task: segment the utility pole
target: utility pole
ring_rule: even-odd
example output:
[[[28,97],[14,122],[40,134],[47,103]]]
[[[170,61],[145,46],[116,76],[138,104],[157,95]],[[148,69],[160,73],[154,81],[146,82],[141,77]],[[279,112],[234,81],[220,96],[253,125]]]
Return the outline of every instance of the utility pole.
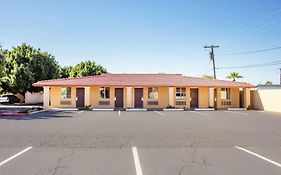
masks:
[[[210,54],[210,59],[211,59],[213,63],[213,67],[214,79],[216,79],[216,68],[215,63],[214,52],[214,48],[218,48],[220,46],[216,45],[208,45],[210,46],[206,45],[204,46],[205,50],[206,48],[210,48],[211,49]]]
[[[281,68],[279,69],[280,71],[280,86],[281,84]]]

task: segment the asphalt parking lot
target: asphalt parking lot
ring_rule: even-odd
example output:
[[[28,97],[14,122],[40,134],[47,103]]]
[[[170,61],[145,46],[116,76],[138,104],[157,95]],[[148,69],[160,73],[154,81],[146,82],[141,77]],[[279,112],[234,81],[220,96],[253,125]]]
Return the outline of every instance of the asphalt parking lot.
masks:
[[[158,111],[136,112],[114,111],[49,111],[25,117],[0,117],[0,175],[13,175],[17,174],[26,175],[67,175],[71,174],[96,175],[187,175],[210,174],[214,175],[223,174],[243,174],[247,175],[251,174],[260,175],[268,174],[273,175],[281,174],[281,114],[257,111],[182,111],[168,112]]]

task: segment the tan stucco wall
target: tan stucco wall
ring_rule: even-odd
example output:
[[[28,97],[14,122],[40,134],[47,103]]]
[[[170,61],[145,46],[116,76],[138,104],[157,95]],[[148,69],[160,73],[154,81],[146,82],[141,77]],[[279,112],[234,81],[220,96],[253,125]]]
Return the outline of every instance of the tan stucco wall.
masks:
[[[71,103],[70,105],[61,105],[61,87],[53,86],[52,85],[50,93],[51,95],[51,107],[54,108],[75,108],[76,106],[76,87],[71,87],[71,99],[68,100],[72,102]]]
[[[277,112],[281,112],[281,89],[262,89],[260,90],[251,90],[251,106],[255,109],[263,110],[268,111]]]
[[[217,108],[239,108],[240,103],[239,100],[239,88],[231,88],[230,91],[230,97],[231,105],[222,105],[221,102],[222,102],[221,97],[221,88],[217,88]]]
[[[201,108],[208,108],[209,104],[209,88],[199,88],[198,91],[198,107]]]
[[[114,108],[115,103],[114,98],[115,100],[115,90],[113,86],[110,86],[110,97],[109,99],[105,99],[101,98],[99,94],[99,90],[100,86],[92,86],[90,89],[90,96],[91,94],[90,101],[90,105],[94,108]],[[99,105],[99,101],[108,101],[111,103],[108,105]]]
[[[99,90],[100,86],[90,86],[89,89],[89,95],[85,90],[85,102],[89,103],[93,108],[114,108],[115,104],[115,88],[124,88],[124,108],[129,107],[134,108],[134,87],[131,88],[110,86],[110,99],[104,99],[100,98],[99,94]],[[76,87],[71,87],[71,100],[70,98],[71,104],[69,105],[61,105],[61,87],[56,86],[52,86],[50,91],[51,103],[52,108],[76,108]],[[158,105],[147,105],[148,100],[148,87],[143,87],[143,93],[144,107],[149,109],[154,108],[166,108],[169,104],[169,87],[158,87],[159,96],[158,100],[150,100],[153,101],[158,101]],[[218,108],[224,108],[235,107],[233,108],[239,107],[239,88],[231,88],[231,105],[227,106],[226,105],[222,106],[220,98],[220,88],[217,88],[217,94]],[[209,88],[199,88],[198,93],[199,97],[198,98],[198,102],[199,108],[207,108],[209,105]],[[183,108],[190,109],[190,88],[186,87],[186,102],[186,106],[176,106],[176,91],[174,86],[173,88],[173,106],[177,108]],[[111,105],[99,105],[99,101],[109,101]],[[131,94],[131,98],[128,98],[127,94]],[[126,92],[130,89],[130,93]]]
[[[144,108],[150,109],[151,108],[166,108],[168,105],[169,100],[168,97],[169,99],[168,92],[168,87],[157,87],[158,89],[158,99],[152,100],[148,99],[148,88],[150,87],[144,87],[143,90],[144,106]],[[148,101],[158,101],[158,105],[148,105]]]

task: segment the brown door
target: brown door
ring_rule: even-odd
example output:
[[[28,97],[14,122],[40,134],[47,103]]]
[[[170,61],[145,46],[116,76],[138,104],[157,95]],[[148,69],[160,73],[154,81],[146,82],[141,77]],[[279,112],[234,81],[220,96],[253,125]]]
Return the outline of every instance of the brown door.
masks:
[[[190,102],[190,107],[193,108],[198,108],[198,89],[191,89],[190,92],[191,101]]]
[[[134,94],[135,94],[134,102],[135,106],[135,108],[143,108],[143,88],[135,88]]]
[[[85,95],[84,88],[76,88],[76,106],[77,108],[82,107],[84,107]]]
[[[239,94],[240,108],[244,108],[244,91],[240,91]]]
[[[123,108],[123,88],[115,88],[115,99],[116,97],[115,102],[115,108]]]

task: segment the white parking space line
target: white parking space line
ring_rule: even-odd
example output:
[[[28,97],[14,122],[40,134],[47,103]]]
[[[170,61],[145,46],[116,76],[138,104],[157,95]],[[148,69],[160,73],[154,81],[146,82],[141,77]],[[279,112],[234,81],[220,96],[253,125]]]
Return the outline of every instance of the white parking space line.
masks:
[[[83,110],[79,112],[76,114],[80,114],[84,112]]]
[[[16,154],[1,162],[0,163],[0,167],[6,163],[17,157],[22,154],[30,150],[32,147],[29,147]]]
[[[206,113],[195,111],[190,111],[192,112],[200,115],[207,116],[209,115]]]
[[[154,112],[163,116],[165,116],[167,115],[158,111],[154,111]]]
[[[136,173],[136,175],[143,175],[140,162],[138,154],[137,147],[133,146],[135,147],[132,147],[132,150],[134,161]]]
[[[118,116],[121,116],[121,111],[119,110],[118,112]]]
[[[253,155],[270,163],[275,165],[279,167],[281,167],[281,164],[269,159],[258,154],[253,152],[241,147],[237,146],[235,146],[235,148],[243,151]]]
[[[224,111],[224,112],[236,114],[243,115],[249,115],[246,113],[237,112],[231,111]]]

